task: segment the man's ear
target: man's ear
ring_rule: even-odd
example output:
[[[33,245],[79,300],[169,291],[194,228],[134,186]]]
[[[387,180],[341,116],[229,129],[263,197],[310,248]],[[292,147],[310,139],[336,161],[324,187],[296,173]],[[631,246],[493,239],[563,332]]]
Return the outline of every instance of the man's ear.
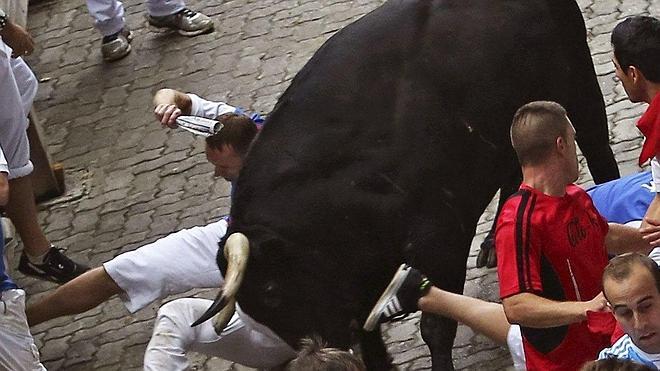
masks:
[[[630,65],[626,73],[627,75],[631,80],[634,84],[638,84],[646,82],[646,79],[642,71],[635,66]]]
[[[561,136],[559,136],[556,138],[555,145],[557,150],[561,153],[562,153],[565,148],[566,144],[566,143],[565,139]]]

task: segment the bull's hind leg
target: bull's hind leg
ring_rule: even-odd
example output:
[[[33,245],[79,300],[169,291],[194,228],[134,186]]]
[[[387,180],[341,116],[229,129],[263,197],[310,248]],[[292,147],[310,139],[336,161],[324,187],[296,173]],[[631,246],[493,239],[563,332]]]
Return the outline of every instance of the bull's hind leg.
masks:
[[[413,230],[412,243],[413,248],[407,258],[411,265],[423,273],[438,287],[454,293],[462,293],[465,280],[466,266],[470,243],[476,226],[477,217],[468,218],[461,215],[454,210],[447,208],[443,210],[435,210],[443,212],[429,217],[423,217]],[[431,354],[433,370],[453,370],[452,351],[457,325],[455,321],[433,315],[423,313],[421,323],[421,336],[428,346]],[[466,218],[471,221],[462,223]]]
[[[455,321],[439,316],[431,314],[422,313],[421,324],[421,331],[422,337],[430,349],[433,369],[435,371],[454,370],[452,356],[452,352],[453,342],[456,335],[457,325]]]

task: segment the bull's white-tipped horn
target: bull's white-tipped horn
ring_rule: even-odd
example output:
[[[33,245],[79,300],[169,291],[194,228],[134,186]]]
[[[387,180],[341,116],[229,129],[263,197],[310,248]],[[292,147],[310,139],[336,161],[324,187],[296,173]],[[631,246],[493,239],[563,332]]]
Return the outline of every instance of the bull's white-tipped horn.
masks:
[[[224,252],[225,257],[228,263],[225,278],[225,284],[223,288],[223,296],[228,299],[230,298],[234,298],[242,282],[249,256],[249,241],[247,237],[241,233],[233,233],[227,240],[225,245]]]
[[[209,309],[197,320],[190,326],[195,326],[206,321],[215,316],[213,323],[218,334],[222,331],[231,318],[234,312],[235,298],[243,279],[249,256],[249,241],[246,236],[241,233],[234,233],[228,237],[223,251],[227,261],[227,270],[225,276],[225,282],[224,286]]]

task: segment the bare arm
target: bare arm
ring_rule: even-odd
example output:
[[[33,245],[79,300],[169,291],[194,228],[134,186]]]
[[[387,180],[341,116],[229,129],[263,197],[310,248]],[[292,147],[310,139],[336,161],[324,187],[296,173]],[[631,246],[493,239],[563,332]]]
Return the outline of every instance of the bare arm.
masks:
[[[619,254],[627,252],[639,252],[644,254],[648,254],[652,247],[647,239],[644,238],[640,229],[635,228],[628,226],[615,223],[609,223],[609,230],[605,238],[605,247],[608,252],[614,254]]]
[[[0,206],[5,206],[7,203],[9,199],[9,186],[7,174],[3,172],[0,172]]]
[[[16,58],[18,56],[31,54],[34,49],[34,42],[30,34],[22,27],[18,25],[11,20],[8,19],[5,27],[0,32],[0,36],[7,45],[12,48],[12,57]]]
[[[651,246],[660,246],[660,194],[657,192],[654,198],[648,208],[640,227],[640,231],[642,234],[644,239],[648,241]]]
[[[177,90],[164,88],[166,89],[161,89],[154,95],[153,102],[155,107],[154,112],[158,120],[163,126],[167,126],[172,128],[176,128],[176,118],[182,115],[190,115],[192,106],[192,101],[188,95]]]
[[[504,299],[503,304],[506,316],[509,322],[527,327],[538,328],[545,328],[561,326],[586,320],[587,311],[602,311],[607,310],[606,301],[602,293],[597,296],[592,300],[584,302],[575,301],[559,302],[543,298],[537,295],[530,293],[521,293]]]

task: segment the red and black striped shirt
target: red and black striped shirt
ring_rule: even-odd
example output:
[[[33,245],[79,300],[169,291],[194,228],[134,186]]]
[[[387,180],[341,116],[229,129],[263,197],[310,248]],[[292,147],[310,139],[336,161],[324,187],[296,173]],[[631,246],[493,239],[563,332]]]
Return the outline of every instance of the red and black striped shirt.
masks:
[[[565,195],[561,197],[550,196],[523,184],[517,193],[510,197],[504,205],[497,223],[496,244],[501,297],[505,298],[522,293],[532,293],[545,298],[557,301],[588,301],[601,292],[601,276],[608,261],[604,243],[608,228],[607,222],[597,211],[587,193],[575,184],[567,186]],[[540,329],[521,327],[528,370],[567,370],[579,368],[585,361],[595,359],[601,349],[609,345],[609,336],[591,334],[585,322],[552,328]]]

